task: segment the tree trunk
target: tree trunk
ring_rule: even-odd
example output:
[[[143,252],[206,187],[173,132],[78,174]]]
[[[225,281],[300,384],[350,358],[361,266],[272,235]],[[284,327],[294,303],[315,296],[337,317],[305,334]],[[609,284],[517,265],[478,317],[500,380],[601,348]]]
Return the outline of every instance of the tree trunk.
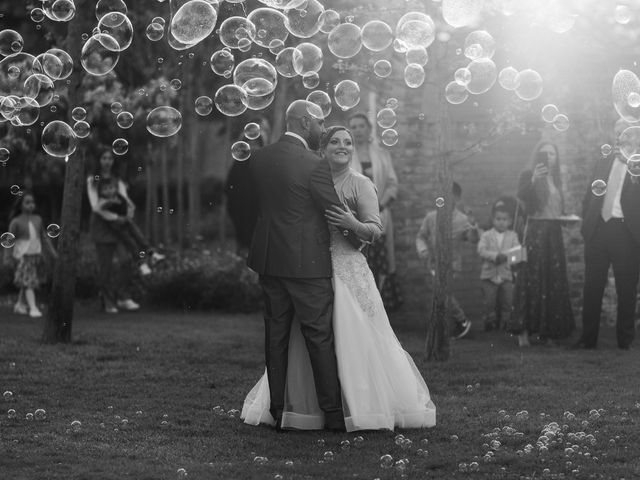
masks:
[[[81,215],[82,197],[85,183],[84,178],[85,155],[83,141],[80,140],[78,151],[69,157],[66,166],[61,216],[62,232],[58,240],[58,249],[59,257],[54,266],[53,281],[42,339],[46,343],[70,343],[72,339],[72,328],[76,279],[76,269],[81,229]],[[86,17],[91,14],[86,0],[76,0],[76,19],[68,23],[65,48],[72,58],[79,59],[82,42],[81,38],[86,22]],[[71,124],[71,110],[80,103],[82,81],[84,73],[78,62],[74,63],[74,71],[70,78],[68,105],[68,119]]]
[[[190,115],[183,115],[183,135],[178,139],[176,153],[177,172],[176,179],[177,183],[176,188],[176,221],[177,227],[178,257],[181,254],[184,240],[184,201],[183,197],[184,189],[184,158],[190,150],[189,137],[186,132],[190,132]],[[190,98],[190,83],[186,83],[186,92],[182,92],[187,98]],[[186,102],[181,101],[181,110],[183,109]],[[191,79],[184,79],[190,81]]]
[[[200,160],[203,148],[201,143],[194,139],[194,132],[196,136],[202,133],[207,136],[206,128],[211,124],[200,122],[193,122],[198,128],[192,128],[196,131],[185,131],[184,134],[188,140],[190,146],[189,155],[188,200],[189,218],[188,228],[190,244],[193,244],[200,234],[201,210],[200,182],[203,174]],[[200,132],[201,128],[205,131]],[[210,156],[207,152],[206,157]]]
[[[426,348],[427,360],[443,361],[449,359],[449,334],[448,315],[450,306],[448,300],[451,287],[452,265],[452,216],[453,212],[452,181],[449,162],[451,141],[450,136],[450,119],[448,113],[448,106],[443,95],[440,95],[439,106],[438,124],[440,129],[438,151],[440,152],[438,157],[437,172],[438,196],[444,200],[444,205],[438,208],[436,220],[436,259],[434,284],[431,314],[428,320]]]
[[[153,195],[152,191],[154,187],[152,180],[152,170],[153,172],[152,163],[153,153],[150,142],[148,142],[146,151],[147,157],[147,161],[145,162],[144,171],[146,183],[145,202],[145,235],[147,239],[150,239],[152,244],[156,243],[157,239],[153,233],[152,235],[152,222],[153,210],[155,207],[153,203]]]
[[[162,193],[162,221],[163,231],[162,229],[163,242],[167,247],[171,241],[169,217],[170,204],[169,191],[168,157],[167,153],[168,145],[162,145],[161,154],[161,171]]]

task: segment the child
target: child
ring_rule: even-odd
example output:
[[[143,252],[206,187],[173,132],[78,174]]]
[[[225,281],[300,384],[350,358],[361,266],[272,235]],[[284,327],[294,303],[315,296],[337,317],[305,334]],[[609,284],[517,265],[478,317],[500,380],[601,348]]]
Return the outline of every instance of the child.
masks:
[[[42,314],[37,305],[34,291],[45,281],[43,277],[44,265],[42,254],[42,245],[44,244],[51,254],[53,258],[57,258],[57,254],[44,228],[42,218],[35,211],[35,200],[33,194],[25,192],[17,200],[13,208],[10,218],[9,230],[15,237],[15,242],[11,249],[5,249],[5,261],[9,262],[9,252],[12,251],[12,256],[16,264],[13,284],[20,289],[18,299],[14,307],[14,313],[28,315],[33,318],[40,318]]]
[[[519,261],[520,256],[517,252],[521,249],[517,235],[511,228],[513,221],[511,210],[504,201],[500,200],[495,203],[492,209],[492,228],[481,235],[478,245],[478,254],[483,260],[481,272],[482,287],[484,295],[484,326],[485,332],[500,328],[500,323],[506,324],[512,311],[513,299],[513,276],[510,265]],[[500,317],[495,317],[499,305]]]
[[[113,220],[109,224],[114,230],[120,240],[132,255],[134,259],[139,259],[142,254],[151,254],[151,259],[158,262],[166,257],[160,254],[150,247],[150,246],[139,229],[127,214],[129,209],[129,205],[126,199],[122,195],[118,193],[116,184],[110,179],[101,179],[98,183],[97,191],[98,193],[98,208],[104,211],[110,212],[118,215],[117,220]],[[144,275],[151,273],[151,269],[147,263],[143,262],[140,266],[140,272]]]
[[[469,214],[462,211],[460,205],[462,190],[458,183],[453,182],[452,191],[454,203],[452,225],[452,237],[453,241],[452,252],[453,256],[452,267],[454,276],[461,271],[462,263],[461,247],[463,241],[478,242],[478,228],[474,220]],[[417,255],[427,263],[431,276],[435,275],[435,263],[434,259],[436,236],[436,217],[437,213],[435,210],[427,213],[422,223],[416,238]],[[466,315],[453,294],[449,293],[448,301],[449,305],[448,309],[453,323],[452,337],[458,339],[464,337],[469,331],[472,323],[467,319]]]

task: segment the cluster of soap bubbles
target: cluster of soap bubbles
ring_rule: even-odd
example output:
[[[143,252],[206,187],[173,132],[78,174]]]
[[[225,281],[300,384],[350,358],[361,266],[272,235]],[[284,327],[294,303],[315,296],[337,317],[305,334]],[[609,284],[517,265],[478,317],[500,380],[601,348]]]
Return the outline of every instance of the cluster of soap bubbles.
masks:
[[[547,104],[542,107],[541,112],[541,117],[544,122],[552,125],[554,129],[560,132],[563,132],[569,129],[570,121],[567,115],[561,112],[555,104]]]

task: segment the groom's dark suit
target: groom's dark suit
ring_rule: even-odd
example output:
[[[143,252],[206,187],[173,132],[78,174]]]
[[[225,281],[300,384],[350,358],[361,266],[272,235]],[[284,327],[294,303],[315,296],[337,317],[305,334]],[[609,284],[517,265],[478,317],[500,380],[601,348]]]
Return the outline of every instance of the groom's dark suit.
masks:
[[[636,294],[640,268],[640,183],[628,173],[624,174],[620,199],[622,217],[612,218],[605,222],[603,218],[603,206],[605,202],[605,196],[597,196],[588,188],[583,201],[583,216],[582,233],[585,243],[585,273],[583,299],[583,332],[579,343],[588,348],[594,348],[597,342],[603,294],[607,282],[609,266],[613,266],[618,301],[617,312],[617,339],[619,348],[628,348],[634,337],[634,323],[636,307]],[[592,181],[601,180],[608,183],[615,157],[614,153],[605,158],[598,160]]]
[[[328,428],[344,427],[341,400],[341,392],[337,372],[332,322],[333,292],[331,282],[332,271],[329,244],[329,232],[324,213],[325,208],[341,204],[334,189],[328,163],[306,148],[299,139],[285,134],[277,143],[264,147],[250,158],[250,171],[258,215],[248,258],[248,266],[259,274],[264,296],[265,340],[266,365],[271,397],[271,413],[278,423],[284,409],[289,337],[292,321],[299,321],[310,357],[319,406],[324,412]]]

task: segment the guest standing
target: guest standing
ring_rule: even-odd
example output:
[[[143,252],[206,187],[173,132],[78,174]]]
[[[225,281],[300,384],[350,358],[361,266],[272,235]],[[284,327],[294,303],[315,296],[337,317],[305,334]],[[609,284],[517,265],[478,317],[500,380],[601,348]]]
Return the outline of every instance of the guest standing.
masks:
[[[370,178],[374,183],[378,193],[379,207],[383,230],[382,237],[372,244],[368,250],[368,262],[382,296],[385,307],[388,312],[396,309],[403,303],[396,278],[396,267],[394,247],[394,233],[392,213],[390,208],[398,193],[398,181],[388,151],[375,144],[372,137],[372,124],[364,113],[356,113],[349,118],[349,127],[354,137],[356,147],[353,155],[352,168]]]
[[[42,314],[37,305],[35,292],[45,281],[46,277],[42,251],[43,244],[54,259],[58,256],[45,230],[42,219],[35,211],[36,206],[33,194],[25,192],[17,199],[11,214],[9,230],[15,237],[15,244],[9,249],[5,249],[5,262],[9,261],[8,257],[10,251],[16,264],[14,283],[19,290],[18,300],[14,306],[14,313],[29,315],[33,318],[40,318]]]
[[[540,339],[551,345],[554,339],[563,339],[569,336],[575,327],[575,323],[570,302],[564,247],[560,219],[564,212],[564,198],[561,181],[560,160],[557,147],[549,142],[540,142],[534,149],[531,162],[531,168],[523,172],[520,178],[517,197],[523,202],[525,211],[528,216],[524,239],[528,260],[519,273],[516,282],[514,311],[520,325],[519,346],[529,346],[529,334],[537,333]]]
[[[609,266],[613,266],[617,296],[617,316],[616,333],[618,347],[625,350],[629,348],[635,336],[634,321],[636,309],[636,295],[639,276],[640,254],[640,184],[637,177],[632,177],[628,172],[625,160],[617,149],[606,157],[597,161],[592,181],[606,181],[606,194],[596,195],[589,186],[583,201],[583,218],[582,233],[585,243],[585,274],[583,296],[583,333],[574,348],[594,349],[597,344],[604,289],[608,279]],[[620,134],[628,125],[620,121],[616,123],[616,137]]]
[[[92,175],[87,178],[87,192],[92,211],[89,226],[90,235],[95,244],[98,265],[97,280],[102,307],[106,313],[118,313],[118,308],[131,311],[139,309],[139,305],[130,298],[131,274],[131,268],[123,266],[118,287],[114,287],[114,278],[113,261],[120,238],[110,224],[112,222],[123,224],[133,217],[135,206],[128,196],[126,184],[118,175],[113,155],[110,149],[103,147],[98,162]],[[98,182],[111,179],[117,186],[117,191],[127,202],[128,208],[126,217],[100,208],[98,193]]]

